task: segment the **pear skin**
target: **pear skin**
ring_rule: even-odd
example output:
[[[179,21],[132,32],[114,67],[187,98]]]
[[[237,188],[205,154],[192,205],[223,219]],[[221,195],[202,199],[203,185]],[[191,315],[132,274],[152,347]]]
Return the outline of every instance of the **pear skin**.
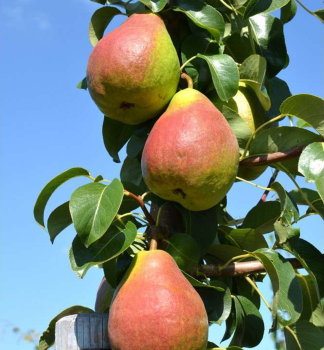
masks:
[[[170,255],[162,250],[140,251],[134,258],[126,274],[118,287],[109,312],[108,333],[110,344],[113,350],[205,350],[207,346],[208,328],[208,319],[204,305],[199,295],[189,282],[183,275]]]
[[[177,88],[180,76],[179,61],[178,56],[163,21],[157,14],[134,14],[118,28],[110,32],[100,40],[94,48],[89,58],[87,69],[87,81],[88,89],[93,100],[104,115],[127,124],[139,124],[160,114],[167,105],[175,93]]]
[[[177,202],[187,209],[194,211],[208,210],[222,200],[231,187],[237,174],[239,158],[239,148],[236,138],[224,116],[203,94],[196,90],[188,88],[177,93],[173,98],[168,108],[155,124],[145,144],[142,157],[142,172],[145,183],[152,192],[164,199]]]

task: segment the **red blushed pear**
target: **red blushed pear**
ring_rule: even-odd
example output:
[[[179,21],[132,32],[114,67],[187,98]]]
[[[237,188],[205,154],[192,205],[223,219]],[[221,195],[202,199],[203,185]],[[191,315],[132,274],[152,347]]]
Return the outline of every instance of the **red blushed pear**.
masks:
[[[163,21],[157,14],[134,14],[121,25],[102,38],[94,48],[89,59],[87,69],[87,81],[88,89],[92,98],[102,113],[111,118],[127,124],[139,124],[160,114],[167,105],[175,93],[177,88],[180,76],[179,62],[177,54]]]
[[[177,93],[173,98],[167,110],[158,120],[151,131],[144,148],[142,158],[142,172],[145,183],[152,192],[164,199],[177,202],[187,209],[194,211],[208,210],[222,200],[231,187],[236,177],[239,161],[239,147],[235,136],[225,118],[206,96],[196,90],[188,88]]]
[[[134,258],[126,274],[118,287],[109,312],[108,332],[111,348],[115,350],[205,350],[207,346],[208,330],[208,320],[205,308],[200,296],[181,272],[172,257],[164,251],[160,250],[140,251]]]

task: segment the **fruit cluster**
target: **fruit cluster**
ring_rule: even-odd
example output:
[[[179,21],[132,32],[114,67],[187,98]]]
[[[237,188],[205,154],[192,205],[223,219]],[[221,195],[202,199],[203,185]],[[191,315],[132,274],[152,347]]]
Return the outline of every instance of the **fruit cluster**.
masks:
[[[100,110],[108,117],[127,124],[139,124],[151,119],[158,117],[147,139],[142,156],[142,172],[145,183],[152,192],[163,199],[177,202],[187,209],[194,211],[206,210],[214,206],[223,199],[235,180],[238,171],[239,151],[237,140],[224,116],[206,96],[190,87],[177,92],[180,76],[180,67],[177,53],[162,19],[156,14],[134,14],[118,28],[105,36],[95,47],[90,57],[87,70],[87,83],[90,94]],[[109,334],[112,350],[206,350],[208,331],[208,318],[201,298],[189,282],[183,275],[170,255],[162,250],[151,250],[138,253],[116,291],[109,312]]]

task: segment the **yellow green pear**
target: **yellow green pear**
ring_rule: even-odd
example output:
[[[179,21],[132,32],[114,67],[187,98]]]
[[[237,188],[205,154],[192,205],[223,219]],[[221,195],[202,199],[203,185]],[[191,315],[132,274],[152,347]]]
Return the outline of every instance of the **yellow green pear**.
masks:
[[[87,69],[87,84],[90,95],[103,114],[110,118],[129,124],[135,125],[158,116],[167,105],[176,92],[180,76],[180,69],[178,56],[163,21],[158,15],[150,13],[134,14],[116,29],[110,32],[100,40],[94,48],[89,58]]]
[[[252,135],[258,127],[265,123],[266,119],[265,111],[262,106],[257,97],[253,89],[243,82],[240,82],[238,91],[236,95],[230,99],[227,103],[220,100],[215,92],[208,95],[211,101],[217,106],[224,105],[235,111],[245,122],[249,128]],[[238,176],[247,180],[253,180],[258,177],[266,170],[267,166],[257,166],[259,167],[247,168],[239,168],[238,172]]]
[[[227,121],[220,111],[213,105],[207,97],[197,90],[187,88],[175,94],[164,114],[158,119],[151,131],[144,147],[141,162],[143,178],[149,189],[161,198],[179,203],[188,210],[197,211],[206,210],[214,206],[222,200],[230,189],[237,175],[239,156],[239,149],[237,140]]]

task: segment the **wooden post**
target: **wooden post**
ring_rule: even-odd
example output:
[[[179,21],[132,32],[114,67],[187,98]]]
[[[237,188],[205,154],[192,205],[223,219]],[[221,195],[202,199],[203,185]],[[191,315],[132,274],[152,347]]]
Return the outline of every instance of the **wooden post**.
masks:
[[[55,350],[102,350],[100,349],[110,350],[107,327],[108,323],[108,314],[91,313],[89,314],[80,314],[63,317],[56,323],[55,332]]]

